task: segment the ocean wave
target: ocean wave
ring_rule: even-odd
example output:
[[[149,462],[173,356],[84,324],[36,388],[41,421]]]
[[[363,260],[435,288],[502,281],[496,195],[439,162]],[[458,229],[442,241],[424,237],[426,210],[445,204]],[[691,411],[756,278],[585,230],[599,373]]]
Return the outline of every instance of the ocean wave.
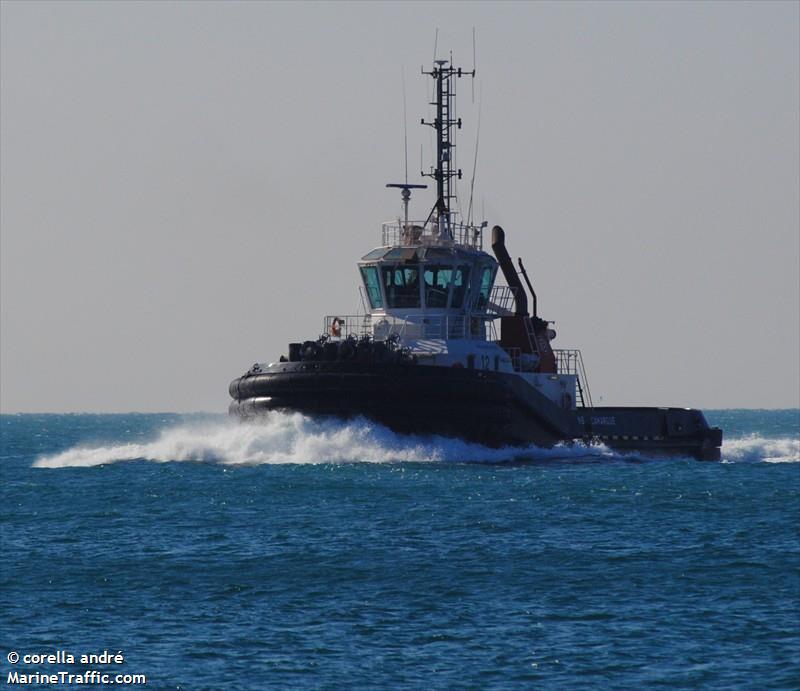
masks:
[[[87,467],[137,460],[160,462],[195,461],[235,465],[344,463],[353,462],[474,462],[493,463],[552,460],[577,461],[644,458],[641,454],[623,455],[601,445],[588,447],[582,444],[560,445],[550,449],[535,447],[508,447],[496,449],[452,438],[403,435],[363,419],[346,422],[332,419],[317,420],[297,413],[272,413],[255,423],[224,422],[185,424],[167,428],[153,441],[113,445],[77,446],[56,454],[40,457],[33,466],[42,468]],[[772,463],[800,461],[800,440],[788,438],[774,439],[752,436],[723,442],[722,459],[728,462],[764,461]]]
[[[785,437],[781,438],[766,438],[756,435],[751,435],[746,437],[723,440],[722,453],[723,462],[756,462],[779,463],[793,463],[800,462],[800,438]]]

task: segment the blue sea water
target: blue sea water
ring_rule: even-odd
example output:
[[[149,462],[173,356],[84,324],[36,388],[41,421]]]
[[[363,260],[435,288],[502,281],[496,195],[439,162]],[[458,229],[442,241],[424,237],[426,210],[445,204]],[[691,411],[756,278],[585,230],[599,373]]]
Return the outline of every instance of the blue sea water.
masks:
[[[799,689],[800,678],[800,411],[729,410],[708,412],[709,421],[725,428],[724,463],[623,457],[606,449],[492,450],[451,440],[404,437],[363,421],[345,423],[278,414],[261,426],[237,425],[214,415],[5,415],[0,418],[0,671],[5,684],[10,672],[45,673],[91,669],[146,675],[148,687],[160,689],[373,688],[620,688]],[[75,655],[122,650],[122,665],[10,662],[8,653],[43,654],[61,650]]]

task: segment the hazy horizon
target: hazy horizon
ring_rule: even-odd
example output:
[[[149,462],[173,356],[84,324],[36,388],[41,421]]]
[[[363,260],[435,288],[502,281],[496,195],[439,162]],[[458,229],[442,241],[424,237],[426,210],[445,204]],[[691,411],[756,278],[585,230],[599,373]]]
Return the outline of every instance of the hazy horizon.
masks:
[[[290,342],[317,337],[325,314],[354,314],[358,305],[356,260],[379,243],[379,224],[400,214],[399,194],[383,185],[403,179],[403,76],[407,98],[409,182],[419,182],[420,146],[427,166],[431,152],[425,79],[418,71],[431,63],[436,26],[439,56],[453,51],[456,65],[472,68],[472,27],[478,32],[475,104],[469,80],[459,82],[458,114],[465,122],[457,140],[462,206],[467,206],[479,111],[481,136],[474,197],[478,215],[505,228],[510,254],[522,257],[537,289],[540,315],[555,322],[557,348],[581,348],[595,404],[773,409],[800,408],[800,3],[672,3],[30,3],[2,1],[0,10],[0,411],[5,412],[224,412],[228,403],[227,384],[256,361],[276,361]],[[412,216],[426,216],[433,202],[431,189],[413,195]]]

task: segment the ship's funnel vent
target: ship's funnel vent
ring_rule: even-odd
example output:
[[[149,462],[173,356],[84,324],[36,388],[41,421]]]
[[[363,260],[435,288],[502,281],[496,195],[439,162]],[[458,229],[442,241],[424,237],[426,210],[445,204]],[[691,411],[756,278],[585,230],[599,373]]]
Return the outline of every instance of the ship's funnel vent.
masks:
[[[524,289],[505,246],[505,234],[503,229],[499,226],[494,226],[492,230],[492,249],[499,263],[504,276],[507,283],[514,293],[516,308],[515,314],[518,316],[528,316],[528,304],[527,295]]]

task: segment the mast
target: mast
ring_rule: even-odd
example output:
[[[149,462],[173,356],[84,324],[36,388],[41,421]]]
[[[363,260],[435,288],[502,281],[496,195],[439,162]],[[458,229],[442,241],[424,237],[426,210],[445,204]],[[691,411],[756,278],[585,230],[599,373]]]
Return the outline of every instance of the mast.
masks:
[[[429,71],[422,70],[422,73],[430,76],[434,79],[436,92],[436,101],[430,104],[436,106],[436,117],[433,122],[426,122],[423,117],[420,124],[432,126],[437,134],[437,165],[428,173],[422,172],[422,176],[434,178],[437,184],[437,201],[428,219],[436,212],[440,235],[444,239],[453,240],[453,221],[450,200],[454,198],[451,182],[453,177],[462,178],[462,170],[454,168],[455,138],[453,131],[454,126],[461,130],[462,123],[461,118],[455,118],[455,79],[465,76],[475,76],[475,69],[467,71],[454,67],[451,60],[435,60],[433,69]]]

